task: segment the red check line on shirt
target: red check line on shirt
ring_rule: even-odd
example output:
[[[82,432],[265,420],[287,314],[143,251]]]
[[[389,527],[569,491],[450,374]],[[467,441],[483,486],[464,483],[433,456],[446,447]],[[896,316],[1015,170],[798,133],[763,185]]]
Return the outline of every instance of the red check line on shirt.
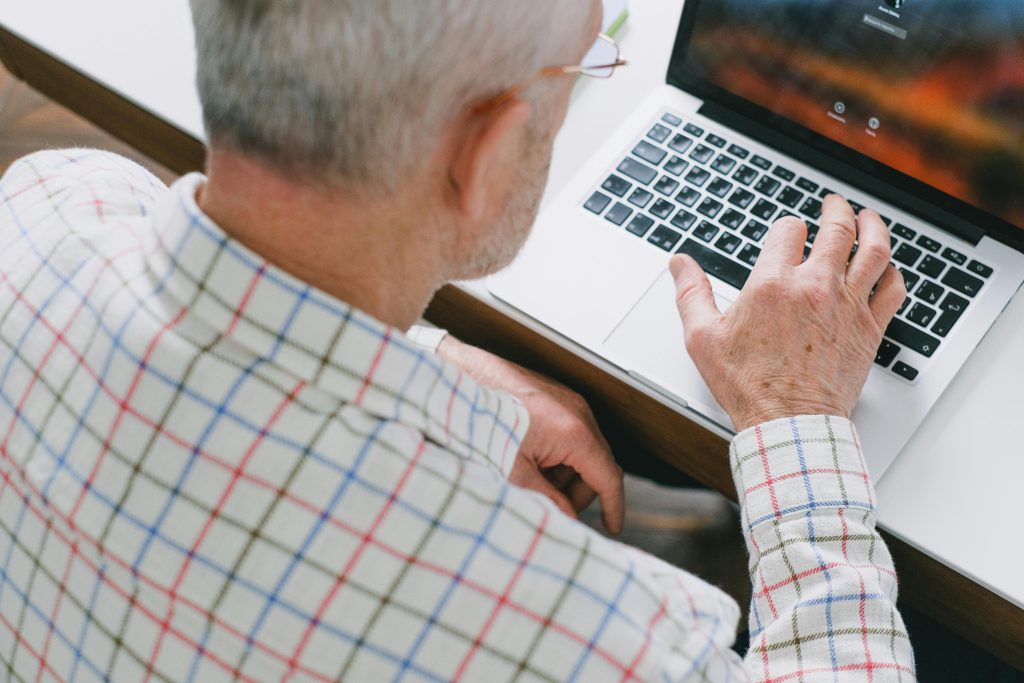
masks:
[[[804,669],[775,677],[766,677],[762,683],[782,683],[794,679],[806,680],[814,674],[823,673],[831,674],[837,672],[871,671],[880,670],[900,671],[909,675],[913,675],[912,669],[904,665],[890,662],[867,662],[861,663],[840,665],[834,668],[830,667],[817,667]]]
[[[543,516],[535,531],[525,554],[521,556],[513,574],[490,614],[483,627],[458,667],[453,677],[454,682],[460,681],[473,658],[479,650],[502,608],[507,604],[512,590],[518,581],[524,568],[531,560],[547,525],[549,518],[549,514],[546,506],[543,510]]]
[[[361,406],[367,392],[378,369],[382,359],[391,339],[391,333],[388,329],[382,338],[374,357],[364,378],[359,391],[353,402],[357,406]]]
[[[78,555],[78,541],[71,544],[69,556],[59,586],[66,586],[75,560]],[[60,590],[55,601],[49,616],[49,624],[55,624],[57,616],[65,594],[65,590]],[[51,627],[48,630],[45,638],[40,661],[44,661],[48,659],[50,644],[52,640],[52,636],[55,629]],[[41,680],[44,669],[41,666],[37,671],[35,683],[37,683]]]
[[[809,475],[830,475],[854,477],[868,482],[869,476],[864,470],[838,470],[831,468],[815,468],[804,471],[803,470],[769,478],[752,486],[745,489],[745,493],[751,493],[766,487],[770,487],[779,482],[786,481],[790,479],[803,477]]]
[[[658,610],[648,624],[643,645],[620,680],[624,682],[630,680],[638,680],[635,672],[637,667],[642,660],[648,650],[651,643],[652,633],[657,624],[667,614],[667,600],[662,597]]]
[[[178,591],[184,578],[192,565],[192,561],[216,520],[219,519],[224,506],[234,491],[251,459],[269,432],[277,422],[288,406],[292,404],[298,394],[305,386],[305,381],[299,381],[277,406],[266,424],[252,441],[235,469],[231,472],[231,479],[214,507],[210,512],[199,534],[188,552],[170,589],[171,600],[158,636],[150,656],[150,662],[157,662],[169,623],[173,616],[175,603],[178,598]],[[153,670],[148,668],[144,683],[148,683]]]
[[[243,314],[251,299],[257,286],[265,274],[268,265],[264,262],[260,266],[249,283],[238,306],[235,310],[231,321],[224,333],[225,337],[231,336]]]
[[[510,601],[509,608],[533,620],[547,628],[551,628],[581,645],[589,647],[588,641],[584,636],[558,624],[549,621],[537,613]],[[116,402],[119,400],[111,389],[80,352],[65,339],[60,341],[76,359],[79,364],[107,396]],[[145,425],[165,436],[175,444],[189,450],[195,449],[194,444],[161,426],[129,405],[126,409]],[[392,555],[409,563],[413,563],[445,576],[452,576],[446,569],[393,549],[374,539],[374,544]],[[196,604],[181,598],[182,602],[246,642],[247,637]],[[628,666],[601,648],[594,646],[593,652],[619,670],[625,670]],[[463,584],[492,599],[497,598],[496,593],[463,577]],[[4,276],[0,275],[0,279],[6,283],[16,298],[35,314],[36,310]],[[288,500],[319,515],[323,511],[289,493]],[[103,552],[130,571],[130,565],[103,548],[94,540],[83,534],[83,536]],[[328,522],[358,537],[362,533],[330,517]],[[267,481],[243,476],[275,493],[279,487]],[[264,650],[272,657],[286,663],[289,657],[263,646]],[[168,594],[168,588],[140,575],[139,578],[160,591]],[[199,455],[230,470],[231,466],[200,450]],[[53,326],[42,316],[39,320],[53,332]],[[314,677],[327,681],[331,680],[313,672]],[[4,449],[1,454],[9,458],[9,453]],[[39,491],[29,486],[38,495]]]
[[[369,528],[362,536],[359,547],[348,560],[328,593],[321,602],[313,618],[308,624],[288,663],[288,670],[281,683],[286,683],[294,674],[299,661],[306,648],[314,630],[320,623],[327,609],[373,539],[376,532],[390,511],[426,449],[426,441],[421,441],[414,455],[407,464],[399,480]]]
[[[40,666],[40,671],[46,671],[57,681],[62,683],[66,680],[61,678],[53,668],[46,660],[43,654],[36,650],[27,639],[25,639],[20,631],[19,632],[1,611],[0,614],[0,621],[4,626],[15,638],[18,642],[31,656],[37,660]]]
[[[845,567],[854,569],[876,571],[896,578],[896,571],[882,569],[871,563],[861,564],[852,564],[847,561],[837,561],[835,562],[825,563],[816,567],[794,574],[769,586],[763,584],[761,590],[754,593],[754,597],[767,597],[779,589],[809,577],[838,568]]]

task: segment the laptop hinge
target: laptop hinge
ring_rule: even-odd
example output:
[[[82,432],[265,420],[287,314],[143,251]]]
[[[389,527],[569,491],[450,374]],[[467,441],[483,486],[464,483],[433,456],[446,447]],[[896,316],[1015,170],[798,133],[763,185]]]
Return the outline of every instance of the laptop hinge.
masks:
[[[984,230],[969,222],[894,186],[878,178],[867,170],[858,168],[849,163],[839,160],[727,108],[711,102],[705,102],[698,113],[780,151],[883,200],[976,246],[985,235]]]

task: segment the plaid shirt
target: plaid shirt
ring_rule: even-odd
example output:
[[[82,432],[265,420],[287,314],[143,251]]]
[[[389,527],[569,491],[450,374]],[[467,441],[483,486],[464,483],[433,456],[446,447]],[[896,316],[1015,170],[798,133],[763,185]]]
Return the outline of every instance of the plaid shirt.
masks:
[[[519,402],[479,384],[383,324],[286,274],[228,237],[198,209],[194,196],[204,177],[188,175],[169,190],[142,169],[119,157],[89,150],[35,154],[13,165],[0,184],[0,666],[13,681],[298,681],[913,680],[912,653],[895,605],[896,581],[890,556],[874,529],[874,497],[852,426],[847,421],[811,416],[767,424],[736,437],[731,453],[756,586],[750,619],[753,645],[745,661],[731,651],[739,607],[714,586],[565,518],[544,496],[511,486],[506,479],[529,421]]]

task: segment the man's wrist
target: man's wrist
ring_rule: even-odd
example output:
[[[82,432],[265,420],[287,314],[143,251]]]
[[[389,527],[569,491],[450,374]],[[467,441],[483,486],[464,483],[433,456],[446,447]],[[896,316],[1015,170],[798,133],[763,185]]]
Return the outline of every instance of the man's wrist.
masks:
[[[838,417],[847,420],[851,418],[851,414],[836,407],[821,403],[795,403],[781,404],[770,406],[759,406],[749,412],[740,413],[733,417],[733,421],[736,432],[739,433],[751,428],[778,420],[804,416],[825,416]]]

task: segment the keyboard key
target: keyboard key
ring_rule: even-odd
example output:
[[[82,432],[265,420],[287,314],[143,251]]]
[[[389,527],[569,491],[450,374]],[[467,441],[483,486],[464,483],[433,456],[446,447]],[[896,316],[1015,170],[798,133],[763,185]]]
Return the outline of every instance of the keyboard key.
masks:
[[[900,347],[886,340],[883,340],[876,354],[875,363],[883,367],[889,367],[901,351]]]
[[[819,189],[819,185],[811,180],[802,177],[797,180],[796,185],[800,188],[809,193],[816,193]]]
[[[721,211],[723,207],[722,203],[710,197],[706,197],[697,208],[698,212],[710,218],[716,217]]]
[[[911,297],[907,296],[902,303],[897,311],[897,315],[902,315],[907,308],[908,308],[912,301]]]
[[[750,270],[744,266],[708,248],[696,240],[688,239],[683,243],[677,252],[687,254],[694,258],[708,274],[718,278],[738,289],[742,289],[750,274]]]
[[[802,260],[805,261],[809,258],[812,250],[811,246],[805,244],[803,248],[803,255]]]
[[[693,159],[702,164],[706,164],[715,154],[714,149],[705,145],[699,145],[688,155]]]
[[[621,202],[617,202],[605,215],[606,219],[616,225],[621,226],[633,212],[633,210]]]
[[[908,347],[924,356],[931,357],[939,346],[940,340],[912,325],[896,317],[891,322],[886,331],[885,336],[899,344]]]
[[[611,203],[612,199],[600,192],[594,192],[584,205],[586,209],[596,214],[601,214],[607,206]]]
[[[902,361],[898,361],[893,368],[893,372],[901,376],[910,381],[914,381],[920,372]]]
[[[652,193],[642,188],[638,187],[630,196],[628,199],[629,203],[642,208],[646,207],[650,203],[654,196]]]
[[[747,208],[754,200],[756,198],[754,194],[744,189],[738,188],[729,199],[730,203],[741,208]]]
[[[818,194],[819,198],[824,199],[830,195],[835,194],[839,194],[829,188],[823,187]]]
[[[728,254],[732,254],[739,248],[743,241],[738,236],[725,231],[715,244],[715,248]]]
[[[705,131],[701,128],[692,124],[688,124],[684,127],[684,131],[698,138],[703,136]]]
[[[764,176],[755,186],[755,190],[769,197],[779,190],[782,184],[777,180],[768,176]]]
[[[746,237],[756,242],[760,242],[768,230],[768,226],[758,221],[752,219],[747,222],[741,233]]]
[[[727,149],[729,153],[741,159],[746,159],[749,155],[749,151],[737,145],[733,144]]]
[[[680,184],[678,181],[673,179],[668,176],[663,176],[654,187],[656,191],[667,196],[671,196],[679,188]]]
[[[942,279],[942,283],[957,291],[972,297],[978,294],[983,285],[983,281],[955,267],[951,266],[946,274]]]
[[[723,155],[719,155],[711,165],[714,170],[726,175],[736,166],[737,162],[730,157]]]
[[[664,150],[645,141],[641,141],[633,148],[633,154],[642,159],[656,166],[660,165],[668,153]]]
[[[813,197],[808,197],[799,209],[800,212],[809,217],[815,220],[820,219],[823,205],[821,201]]]
[[[916,263],[922,254],[922,251],[904,242],[896,251],[893,255],[894,260],[911,267]]]
[[[719,148],[723,148],[727,143],[727,141],[719,136],[710,133],[706,136],[705,141],[709,144]]]
[[[644,236],[654,224],[654,220],[647,216],[642,214],[636,214],[627,226],[626,230],[631,233],[638,236]]]
[[[917,298],[929,304],[936,305],[945,293],[945,290],[939,285],[933,282],[925,280],[916,291]]]
[[[677,156],[673,156],[664,166],[664,170],[672,175],[679,176],[686,170],[689,165],[689,162]]]
[[[892,229],[893,233],[902,238],[908,240],[912,240],[916,237],[917,233],[913,230],[904,225],[897,223]]]
[[[795,173],[790,170],[780,166],[776,166],[772,173],[776,176],[788,182],[793,181],[795,177]]]
[[[697,219],[696,216],[689,213],[684,210],[680,210],[672,220],[671,224],[684,232],[690,229]]]
[[[931,278],[937,278],[942,272],[946,266],[945,262],[938,258],[927,254],[917,269],[918,271]]]
[[[611,193],[619,197],[623,197],[632,187],[631,183],[620,177],[612,174],[602,185],[602,188]]]
[[[922,303],[916,303],[911,309],[907,316],[909,320],[925,328],[932,322],[936,315],[936,310]]]
[[[753,165],[764,170],[768,170],[772,167],[772,162],[765,158],[758,155],[754,155],[750,160]]]
[[[670,113],[666,113],[662,115],[662,121],[663,121],[674,127],[677,127],[683,123],[682,119]]]
[[[720,177],[716,177],[707,187],[707,191],[718,197],[724,197],[733,189],[733,184]]]
[[[752,215],[764,221],[770,221],[775,214],[778,208],[776,205],[761,198],[750,211]]]
[[[737,256],[742,261],[752,266],[756,265],[757,260],[761,252],[759,248],[747,243]]]
[[[718,227],[706,221],[702,221],[694,231],[693,235],[698,238],[706,242],[710,242],[720,231]]]
[[[904,277],[907,291],[913,291],[914,286],[920,281],[921,276],[905,268],[900,268],[900,271]]]
[[[681,234],[663,225],[655,229],[647,241],[666,251],[670,251],[675,248],[682,236]]]
[[[719,222],[726,227],[732,230],[738,230],[743,223],[744,219],[744,215],[736,210],[729,209],[719,218]]]
[[[806,223],[807,227],[807,243],[813,244],[815,241],[819,231],[819,226],[814,223]]]
[[[648,133],[648,137],[660,143],[663,143],[672,135],[672,130],[660,124],[656,124]]]
[[[964,265],[967,260],[966,256],[950,248],[946,248],[942,253],[942,257],[958,265]]]
[[[938,252],[941,247],[941,244],[935,240],[925,235],[921,235],[917,240],[917,244],[921,246],[925,249],[931,252]]]
[[[955,294],[949,293],[940,306],[941,313],[938,319],[932,327],[932,332],[942,337],[946,337],[953,327],[963,314],[968,306],[969,302]]]
[[[682,134],[676,134],[668,145],[671,149],[681,155],[685,153],[690,148],[693,143],[692,139]]]
[[[692,207],[699,199],[701,195],[698,191],[691,187],[684,186],[675,198],[677,202],[687,207]]]
[[[693,167],[685,177],[686,181],[698,187],[702,186],[709,180],[711,176],[710,172],[698,167]]]
[[[787,186],[783,190],[776,198],[779,203],[794,208],[799,204],[804,197],[803,193],[793,187]]]
[[[749,166],[743,165],[732,176],[733,180],[743,185],[749,186],[759,175],[757,171]]]
[[[892,219],[884,215],[880,214],[879,215],[880,218],[886,226],[889,227],[892,225]]]
[[[855,214],[858,214],[866,208],[861,204],[851,199],[848,202],[853,210]]]
[[[660,219],[664,220],[671,214],[675,207],[672,203],[664,199],[658,199],[652,206],[650,209],[651,213]]]
[[[618,171],[641,184],[646,185],[653,181],[659,175],[656,170],[637,160],[631,157],[622,161],[617,168]]]
[[[972,260],[967,267],[968,272],[986,278],[990,277],[994,272],[992,268],[975,260]]]

